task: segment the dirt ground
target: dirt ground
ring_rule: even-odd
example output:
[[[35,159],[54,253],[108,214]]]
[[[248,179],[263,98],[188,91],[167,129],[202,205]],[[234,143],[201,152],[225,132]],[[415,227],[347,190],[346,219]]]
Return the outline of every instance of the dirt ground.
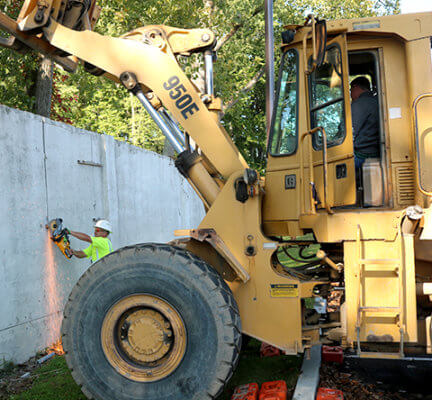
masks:
[[[9,400],[10,396],[24,392],[31,387],[35,378],[34,371],[41,367],[37,362],[37,358],[33,357],[24,364],[16,365],[7,364],[3,366],[2,370],[0,370],[0,400]]]
[[[342,365],[331,363],[325,364],[323,363],[321,367],[321,376],[320,387],[324,387],[341,390],[344,396],[344,400],[418,400],[416,399],[432,400],[432,395],[409,393],[405,390],[396,386],[396,385],[371,379],[360,372],[352,369],[348,369],[346,364]]]

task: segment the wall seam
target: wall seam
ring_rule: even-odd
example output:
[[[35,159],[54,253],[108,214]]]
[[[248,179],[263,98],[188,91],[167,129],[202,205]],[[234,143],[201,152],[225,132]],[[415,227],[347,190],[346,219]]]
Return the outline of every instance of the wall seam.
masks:
[[[46,207],[46,221],[48,224],[49,220],[49,211],[48,188],[47,167],[47,156],[46,152],[45,127],[45,120],[46,119],[42,118],[42,137],[43,147],[44,167],[44,171],[45,187]]]

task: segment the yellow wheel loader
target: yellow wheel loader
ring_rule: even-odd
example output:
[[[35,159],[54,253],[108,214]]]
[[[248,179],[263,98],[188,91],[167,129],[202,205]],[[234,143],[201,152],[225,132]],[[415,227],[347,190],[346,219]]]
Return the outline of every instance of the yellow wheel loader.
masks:
[[[142,244],[122,248],[93,264],[74,287],[65,309],[62,336],[67,362],[74,378],[88,398],[103,400],[217,399],[238,362],[242,333],[266,342],[290,354],[301,353],[324,340],[337,342],[358,357],[403,359],[413,354],[426,356],[431,353],[432,307],[432,74],[431,55],[432,13],[392,16],[325,22],[309,16],[305,24],[288,26],[282,36],[282,59],[272,115],[265,178],[251,170],[218,120],[222,101],[213,95],[212,62],[216,37],[207,29],[182,29],[159,25],[142,27],[117,38],[104,36],[91,31],[99,13],[94,0],[26,0],[17,22],[0,13],[0,26],[13,35],[1,45],[23,51],[33,49],[48,56],[72,72],[81,61],[89,73],[106,76],[136,95],[179,154],[175,164],[196,191],[207,211],[200,225],[175,232],[179,239],[169,244]],[[367,159],[361,168],[355,169],[349,82],[360,75],[368,79],[379,107],[379,156]],[[176,56],[203,53],[206,69],[206,89],[201,93],[180,68]]]

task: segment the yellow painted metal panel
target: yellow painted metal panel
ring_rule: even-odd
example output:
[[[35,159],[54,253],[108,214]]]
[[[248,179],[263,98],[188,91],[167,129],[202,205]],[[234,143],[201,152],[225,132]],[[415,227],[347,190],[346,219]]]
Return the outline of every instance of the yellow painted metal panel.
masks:
[[[401,211],[380,211],[368,209],[366,210],[338,210],[332,215],[321,212],[314,215],[300,216],[300,227],[303,229],[313,229],[318,242],[342,242],[348,240],[356,240],[357,225],[361,223],[363,235],[364,238],[375,240],[394,240],[397,233],[397,227],[401,220]]]
[[[260,196],[256,196],[243,203],[235,200],[234,181],[243,174],[239,171],[230,178],[200,225],[199,229],[213,228],[236,258],[250,274],[250,280],[245,284],[237,281],[229,283],[239,307],[243,331],[252,336],[281,348],[293,354],[302,349],[301,295],[307,293],[311,296],[311,285],[307,283],[303,284],[297,280],[278,273],[272,268],[270,258],[276,250],[276,244],[262,234],[261,229],[261,208],[262,200]],[[248,245],[255,245],[256,255],[251,257],[246,255],[245,250]],[[288,286],[274,286],[276,285],[290,285]]]
[[[414,160],[412,149],[412,130],[410,104],[408,93],[406,62],[403,43],[394,40],[383,42],[384,70],[384,76],[387,93],[386,93],[389,134],[388,138],[389,142],[391,162],[405,162]],[[399,109],[401,117],[399,119]]]
[[[432,36],[432,12],[424,12],[426,13],[405,14],[386,16],[339,20],[333,21],[329,21],[327,26],[329,35],[345,32],[352,34],[356,34],[360,37],[366,34],[373,37],[381,37],[387,34],[389,36],[396,36],[406,40],[415,40],[421,38]],[[305,29],[297,28],[301,32],[294,38],[294,43],[302,41]]]
[[[408,72],[409,91],[410,105],[413,106],[417,98],[427,93],[432,93],[432,72],[430,42],[429,37],[421,40],[406,43],[406,52]],[[417,171],[416,178],[418,187],[425,186],[421,189],[427,192],[432,191],[432,100],[429,98],[424,98],[419,101],[417,109],[417,121],[419,152],[416,156],[420,163],[419,168],[416,165]],[[416,199],[419,204],[421,204],[421,197],[419,194]],[[416,142],[413,137],[412,142]]]
[[[288,169],[284,171],[280,171],[268,172],[266,175],[266,192],[267,194],[264,199],[264,211],[266,220],[290,220],[298,218],[300,206],[299,207],[300,195],[300,181],[298,171],[298,169]],[[296,188],[286,188],[286,179],[291,179],[295,175]]]

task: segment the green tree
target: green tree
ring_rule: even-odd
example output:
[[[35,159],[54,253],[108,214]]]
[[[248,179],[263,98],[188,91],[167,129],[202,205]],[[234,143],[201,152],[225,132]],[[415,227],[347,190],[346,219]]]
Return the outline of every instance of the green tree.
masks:
[[[96,30],[102,34],[118,36],[137,27],[152,24],[162,24],[186,28],[210,27],[218,37],[218,60],[215,65],[215,82],[216,94],[224,100],[223,124],[252,167],[263,169],[266,154],[264,52],[264,13],[263,0],[167,0],[163,2],[159,0],[99,0],[102,11]],[[164,141],[156,127],[136,100],[132,98],[121,86],[103,79],[89,75],[81,68],[74,74],[69,74],[56,67],[54,79],[52,118],[66,122],[82,128],[112,135],[117,138],[158,152],[162,151]],[[276,0],[274,4],[274,25],[276,38],[279,38],[284,25],[290,23],[303,23],[305,14],[311,12],[325,19],[363,17],[399,12],[399,0],[296,0],[284,1]],[[35,81],[31,71],[37,70],[38,60],[34,55],[22,56],[7,50],[0,50],[0,103],[30,111],[34,110],[34,95],[30,90]],[[200,73],[201,61],[194,57],[189,61],[181,60],[188,74],[195,79]],[[0,0],[0,7],[10,15],[18,11],[10,9],[16,4],[16,0]],[[278,44],[276,39],[276,59],[279,59]]]
[[[2,79],[0,97],[0,102],[42,115],[46,117],[50,116],[52,92],[52,84],[53,64],[51,60],[45,57],[34,54],[30,54],[24,57],[20,56],[9,50],[4,50],[0,52],[1,67],[0,65],[0,76],[8,79]],[[0,9],[11,17],[16,19],[24,1],[22,0],[0,0]],[[0,31],[0,40],[7,40],[8,36]]]
[[[262,10],[257,15],[255,11],[263,2],[254,2],[230,1],[230,5],[237,10],[230,19],[225,22],[225,32],[230,31],[226,28],[230,25],[237,29],[236,34],[219,50],[219,60],[216,69],[218,91],[227,106],[224,117],[224,124],[252,167],[264,169],[266,151],[265,147],[266,137],[265,121],[264,74],[265,55],[264,50],[264,22]],[[277,70],[280,56],[277,42],[284,25],[295,23],[302,24],[306,14],[313,13],[321,18],[330,19],[366,17],[377,15],[391,14],[400,12],[400,0],[385,0],[381,1],[361,0],[292,0],[288,2],[274,1],[274,26],[276,41],[275,57]],[[255,82],[258,77],[258,84],[248,85]]]

